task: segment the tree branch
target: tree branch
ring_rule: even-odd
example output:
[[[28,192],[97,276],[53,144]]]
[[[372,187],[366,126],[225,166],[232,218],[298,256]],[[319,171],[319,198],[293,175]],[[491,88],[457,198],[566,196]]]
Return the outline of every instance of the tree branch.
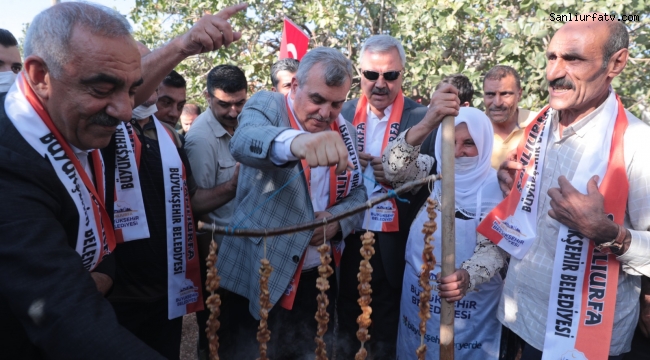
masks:
[[[393,193],[388,193],[362,204],[350,210],[340,214],[323,219],[297,225],[279,228],[267,229],[237,229],[229,227],[218,226],[198,221],[198,228],[202,230],[222,234],[237,236],[267,237],[299,232],[314,229],[342,219],[371,208],[375,205],[394,197]],[[394,191],[397,195],[402,194],[422,185],[432,182],[441,178],[440,175],[431,175],[422,179],[416,180],[405,184]]]

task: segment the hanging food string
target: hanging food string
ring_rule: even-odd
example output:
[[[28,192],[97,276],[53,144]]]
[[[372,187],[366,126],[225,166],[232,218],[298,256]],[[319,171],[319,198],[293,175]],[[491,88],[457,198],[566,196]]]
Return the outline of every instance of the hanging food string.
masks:
[[[362,313],[356,320],[359,325],[359,329],[356,334],[361,344],[360,348],[355,356],[355,360],[364,360],[367,356],[367,351],[364,344],[371,338],[368,333],[368,329],[372,322],[370,318],[372,311],[370,304],[372,301],[371,295],[372,291],[370,283],[373,269],[370,263],[371,257],[375,254],[374,245],[375,241],[374,237],[374,233],[370,231],[366,231],[361,237],[362,245],[360,252],[363,258],[360,263],[359,270],[357,277],[359,281],[358,289],[359,295],[358,303],[361,307]]]
[[[260,322],[258,327],[257,338],[259,345],[260,356],[257,360],[267,360],[267,343],[269,342],[271,333],[268,327],[268,315],[271,308],[270,295],[268,284],[269,279],[273,270],[267,257],[266,250],[267,243],[266,242],[266,237],[264,237],[264,258],[260,259],[261,265],[259,271],[260,277],[259,281],[260,285]]]
[[[210,311],[210,315],[207,324],[206,333],[209,341],[210,359],[213,360],[219,360],[218,350],[219,348],[219,340],[217,332],[220,326],[218,318],[220,315],[220,308],[221,302],[220,295],[216,293],[216,292],[220,285],[220,277],[216,268],[217,256],[216,254],[218,246],[214,239],[214,231],[213,233],[209,254],[206,260],[207,272],[206,287],[210,294],[206,302],[207,306]]]
[[[317,300],[318,308],[315,317],[318,323],[316,340],[317,347],[315,351],[316,355],[316,360],[327,360],[326,345],[323,338],[327,330],[330,317],[327,309],[329,302],[326,292],[330,287],[328,278],[333,274],[333,268],[329,265],[331,262],[330,247],[326,242],[326,224],[323,228],[324,243],[318,247],[321,264],[318,268],[319,274],[320,275],[316,282],[316,286],[320,292],[317,296]]]
[[[429,301],[431,294],[432,287],[430,277],[430,272],[434,269],[436,262],[433,252],[434,248],[432,244],[434,239],[433,235],[437,229],[435,208],[437,204],[435,200],[428,198],[426,210],[428,214],[429,221],[424,223],[422,231],[424,235],[424,246],[422,254],[423,263],[421,269],[419,283],[422,290],[420,293],[419,312],[419,316],[420,320],[419,329],[421,336],[421,342],[419,347],[417,348],[416,353],[418,360],[425,360],[426,357],[427,347],[424,342],[424,336],[426,332],[426,325],[431,316],[429,306]]]

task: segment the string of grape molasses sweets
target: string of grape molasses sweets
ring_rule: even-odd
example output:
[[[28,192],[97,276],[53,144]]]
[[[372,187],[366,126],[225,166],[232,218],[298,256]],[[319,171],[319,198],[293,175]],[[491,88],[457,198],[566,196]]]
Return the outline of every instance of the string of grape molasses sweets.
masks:
[[[428,198],[426,210],[428,214],[429,221],[424,223],[422,231],[424,235],[424,246],[422,254],[423,263],[421,268],[421,272],[419,280],[419,284],[422,289],[420,293],[419,314],[420,321],[419,328],[421,339],[420,345],[415,352],[419,360],[425,360],[426,357],[427,347],[424,342],[424,336],[426,332],[426,325],[427,321],[431,316],[429,307],[429,303],[432,287],[430,277],[430,273],[434,268],[436,261],[433,252],[433,235],[437,229],[435,208],[437,204],[435,200]]]
[[[321,264],[318,268],[320,277],[317,280],[316,286],[320,292],[317,297],[318,308],[315,317],[318,323],[316,340],[317,347],[315,351],[316,355],[316,360],[327,360],[326,345],[323,338],[327,330],[330,317],[327,309],[329,302],[326,292],[330,287],[328,278],[333,274],[333,268],[329,265],[331,262],[330,247],[326,242],[326,229],[327,225],[323,225],[323,231],[324,243],[320,246],[318,248]]]
[[[367,356],[367,351],[364,346],[366,342],[371,338],[368,333],[368,329],[372,322],[370,318],[372,311],[370,304],[372,300],[371,296],[372,292],[370,282],[372,278],[372,273],[373,269],[370,263],[370,259],[376,253],[373,246],[375,242],[374,237],[374,233],[370,231],[366,231],[361,237],[362,246],[360,252],[363,258],[360,263],[358,277],[359,283],[358,288],[360,297],[357,299],[363,313],[356,319],[359,325],[359,329],[356,334],[358,339],[361,343],[360,348],[355,356],[355,360],[364,360]]]
[[[266,237],[264,237],[264,258],[260,259],[261,265],[259,271],[260,277],[259,281],[260,285],[260,322],[258,327],[257,338],[259,345],[260,356],[257,360],[267,360],[267,343],[269,342],[271,333],[268,327],[268,313],[271,308],[270,297],[270,293],[268,287],[268,282],[272,272],[272,268],[266,254],[266,249],[267,245],[266,241]]]
[[[219,360],[218,350],[219,348],[219,339],[217,334],[220,324],[218,318],[220,314],[220,308],[221,302],[220,295],[216,293],[216,292],[220,285],[220,277],[216,268],[217,256],[216,254],[218,246],[214,239],[214,232],[213,234],[209,254],[206,260],[207,272],[206,287],[210,294],[206,302],[207,306],[210,311],[210,315],[207,324],[206,332],[209,342],[210,360]]]

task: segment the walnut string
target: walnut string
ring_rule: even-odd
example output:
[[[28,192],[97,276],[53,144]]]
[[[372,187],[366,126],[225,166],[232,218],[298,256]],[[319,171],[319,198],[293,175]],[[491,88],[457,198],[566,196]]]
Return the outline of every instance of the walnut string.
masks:
[[[430,279],[430,273],[434,268],[436,261],[433,252],[433,235],[437,229],[435,208],[438,203],[434,200],[427,198],[427,211],[429,220],[423,224],[424,244],[422,255],[423,264],[419,280],[419,284],[422,289],[420,293],[419,312],[419,316],[420,320],[419,329],[421,336],[420,346],[417,348],[416,353],[418,360],[425,360],[427,348],[424,342],[424,336],[426,332],[426,325],[427,321],[431,316],[429,308],[429,303],[432,287]]]
[[[259,345],[260,356],[257,360],[267,360],[267,343],[269,342],[271,333],[268,327],[268,313],[271,308],[270,297],[270,293],[268,289],[268,281],[273,270],[267,257],[267,248],[266,235],[263,240],[264,242],[264,257],[260,260],[261,266],[259,270],[260,278],[260,309],[259,313],[260,317],[260,322],[258,327],[257,338]]]
[[[316,355],[316,360],[327,360],[326,345],[323,338],[328,328],[328,324],[330,317],[327,309],[329,302],[326,292],[330,287],[328,278],[333,274],[333,268],[329,265],[331,262],[330,247],[327,243],[326,229],[327,223],[323,227],[323,244],[317,248],[319,249],[321,264],[318,268],[319,274],[316,285],[320,292],[317,297],[318,308],[315,317],[318,323],[317,332],[317,336],[315,340],[317,347],[315,351]]]
[[[371,338],[368,333],[368,329],[372,322],[370,318],[372,311],[370,304],[372,301],[371,295],[372,291],[370,283],[372,276],[371,276],[373,269],[369,261],[375,253],[373,246],[375,242],[374,237],[374,233],[370,231],[366,231],[361,237],[362,246],[360,252],[363,258],[360,263],[358,277],[359,283],[358,288],[360,297],[357,299],[363,313],[356,319],[359,325],[359,329],[356,334],[361,344],[359,349],[355,356],[355,360],[364,360],[367,356],[367,351],[364,344]],[[368,229],[369,215],[366,219],[366,224],[365,228]]]
[[[220,324],[218,318],[220,314],[220,308],[221,302],[220,295],[216,293],[216,292],[220,285],[220,277],[216,268],[218,244],[214,241],[214,232],[213,230],[209,254],[206,260],[207,272],[206,287],[210,294],[206,302],[207,306],[210,311],[210,315],[207,324],[206,332],[209,342],[210,360],[219,360],[218,350],[219,348],[219,339],[217,334]]]

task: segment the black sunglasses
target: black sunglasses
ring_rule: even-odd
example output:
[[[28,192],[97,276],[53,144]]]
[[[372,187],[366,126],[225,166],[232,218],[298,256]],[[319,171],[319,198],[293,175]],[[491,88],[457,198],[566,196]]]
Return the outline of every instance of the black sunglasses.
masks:
[[[364,70],[366,71],[362,71],[363,76],[368,80],[372,81],[376,81],[379,77],[381,75],[383,75],[385,81],[392,81],[396,80],[399,76],[401,72],[402,71],[390,71],[381,73],[376,71]]]

